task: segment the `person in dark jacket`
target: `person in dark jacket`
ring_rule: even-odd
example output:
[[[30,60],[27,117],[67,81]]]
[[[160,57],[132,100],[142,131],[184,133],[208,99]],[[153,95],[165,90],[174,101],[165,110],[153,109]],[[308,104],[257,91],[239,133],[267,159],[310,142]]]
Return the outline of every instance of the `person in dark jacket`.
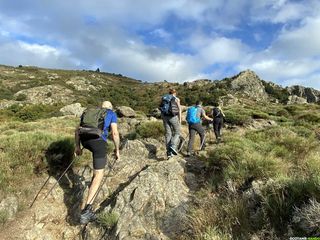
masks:
[[[221,129],[222,129],[225,117],[225,115],[222,109],[221,108],[220,104],[217,102],[214,107],[212,111],[213,117],[213,126],[216,139],[216,142],[219,143],[221,142]]]

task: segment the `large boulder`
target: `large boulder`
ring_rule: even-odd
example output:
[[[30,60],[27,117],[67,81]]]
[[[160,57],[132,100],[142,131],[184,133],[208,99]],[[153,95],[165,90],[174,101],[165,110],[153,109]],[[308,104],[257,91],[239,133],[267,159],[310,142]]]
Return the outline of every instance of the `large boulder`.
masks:
[[[127,106],[121,106],[116,108],[116,113],[117,113],[119,117],[134,117],[136,116],[136,112],[131,108]]]
[[[60,109],[60,111],[64,116],[67,115],[73,115],[77,117],[80,117],[85,109],[86,108],[82,107],[80,103],[73,103],[75,104],[68,105]]]
[[[288,101],[287,104],[303,104],[307,103],[307,99],[306,99],[302,97],[300,97],[296,95],[292,95],[288,97]]]

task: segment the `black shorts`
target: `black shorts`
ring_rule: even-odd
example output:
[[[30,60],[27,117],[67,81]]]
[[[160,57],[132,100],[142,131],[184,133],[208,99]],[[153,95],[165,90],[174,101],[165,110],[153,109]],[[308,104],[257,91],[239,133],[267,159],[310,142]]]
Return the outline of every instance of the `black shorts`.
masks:
[[[99,138],[95,138],[97,139],[81,139],[81,142],[82,146],[92,152],[93,162],[93,167],[95,170],[104,169],[106,165],[106,143],[103,139]]]

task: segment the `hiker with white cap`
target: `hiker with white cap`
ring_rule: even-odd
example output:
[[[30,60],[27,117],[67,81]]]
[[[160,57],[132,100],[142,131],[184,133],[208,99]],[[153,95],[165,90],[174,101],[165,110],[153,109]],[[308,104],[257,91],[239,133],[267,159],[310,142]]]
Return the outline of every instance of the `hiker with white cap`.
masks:
[[[83,113],[80,120],[80,126],[75,129],[75,141],[76,145],[75,150],[75,154],[79,156],[83,153],[80,145],[92,152],[93,164],[94,171],[92,181],[89,190],[84,209],[81,211],[80,220],[80,224],[85,224],[96,219],[92,204],[96,196],[104,175],[104,169],[106,165],[106,143],[109,130],[115,147],[115,155],[116,159],[120,159],[119,146],[120,140],[117,125],[117,117],[116,113],[112,111],[112,104],[108,101],[104,101],[100,107],[92,108],[87,108]]]

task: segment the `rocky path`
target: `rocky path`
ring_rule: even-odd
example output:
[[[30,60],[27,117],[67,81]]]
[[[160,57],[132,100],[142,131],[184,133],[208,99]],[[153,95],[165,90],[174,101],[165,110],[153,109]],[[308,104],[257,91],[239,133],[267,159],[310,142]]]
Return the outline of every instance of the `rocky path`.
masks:
[[[162,144],[155,140],[143,141],[135,140],[126,142],[122,148],[121,160],[114,163],[111,158],[109,163],[114,164],[112,170],[105,172],[108,176],[105,183],[94,204],[97,210],[101,214],[115,213],[118,220],[112,228],[106,229],[94,223],[89,224],[87,232],[88,239],[155,239],[175,239],[182,231],[186,231],[184,224],[191,190],[197,187],[197,179],[193,173],[186,170],[193,165],[194,158],[189,164],[182,156],[173,157],[169,160],[164,160],[164,150]],[[91,168],[88,166],[83,168],[75,169],[69,172],[54,189],[47,199],[43,200],[44,196],[56,181],[54,177],[50,179],[48,184],[42,191],[33,207],[21,212],[17,218],[7,224],[1,235],[1,239],[51,240],[58,239],[79,239],[81,228],[78,223],[81,201],[91,179]],[[108,238],[102,235],[108,233]],[[46,176],[41,180],[45,181]]]

